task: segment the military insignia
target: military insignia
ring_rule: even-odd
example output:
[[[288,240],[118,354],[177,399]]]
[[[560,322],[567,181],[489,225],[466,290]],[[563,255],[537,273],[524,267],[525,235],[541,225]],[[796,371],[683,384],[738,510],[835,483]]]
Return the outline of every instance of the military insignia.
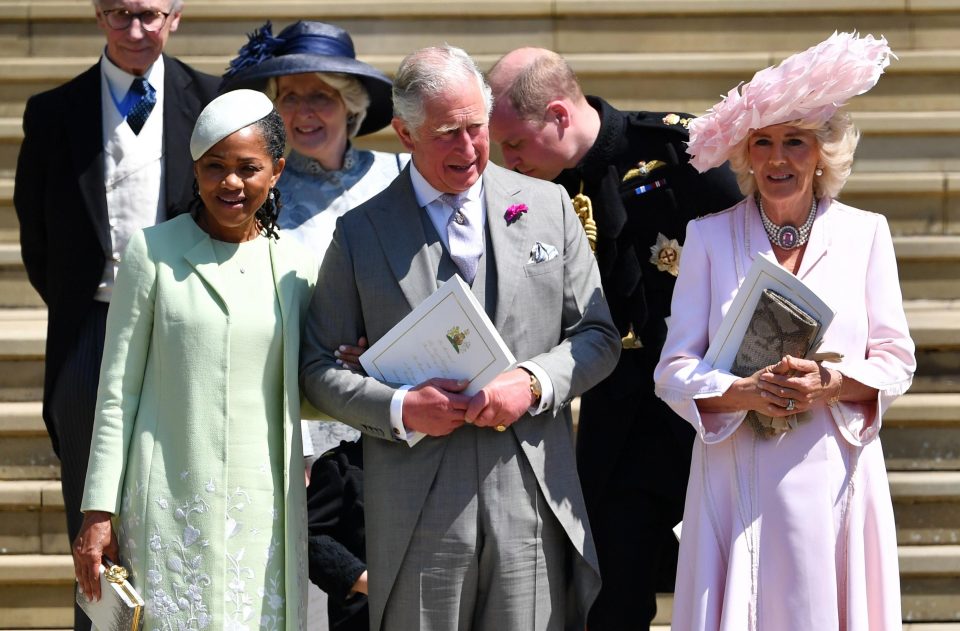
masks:
[[[646,177],[654,170],[668,165],[660,160],[653,160],[649,162],[642,161],[638,162],[637,166],[627,171],[622,178],[621,183],[639,177]]]
[[[658,233],[657,240],[655,244],[650,248],[652,255],[649,261],[656,266],[659,271],[667,272],[674,276],[678,276],[680,259],[682,248],[676,239],[669,239],[661,233]]]
[[[633,325],[631,324],[627,335],[622,337],[621,340],[622,348],[627,350],[632,349],[638,349],[643,348],[643,344],[633,329]]]
[[[581,181],[579,193],[571,200],[574,209],[585,231],[591,251],[595,252],[596,248],[597,232],[597,226],[593,217],[592,201],[583,193],[584,187],[583,181]]]
[[[670,113],[663,117],[662,122],[667,125],[681,125],[683,128],[688,129],[689,123],[694,119],[690,118],[682,118],[678,115],[674,113]]]
[[[660,179],[638,187],[636,187],[633,191],[635,195],[641,195],[659,188],[666,186],[666,179]]]
[[[454,326],[447,332],[446,337],[454,349],[459,354],[461,349],[465,350],[469,349],[470,343],[466,340],[466,336],[470,333],[468,329],[461,330],[459,326]]]

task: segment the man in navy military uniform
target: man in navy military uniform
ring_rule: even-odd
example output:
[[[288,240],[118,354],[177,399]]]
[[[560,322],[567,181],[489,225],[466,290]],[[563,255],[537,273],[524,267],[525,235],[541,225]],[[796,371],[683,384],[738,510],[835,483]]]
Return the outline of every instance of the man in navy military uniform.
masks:
[[[572,198],[596,253],[606,297],[623,339],[623,351],[613,374],[582,396],[577,445],[578,467],[599,557],[603,587],[587,621],[591,631],[647,629],[656,612],[655,592],[672,590],[678,547],[670,529],[681,520],[694,431],[654,395],[652,377],[666,334],[671,299],[686,223],[697,216],[725,209],[743,198],[732,174],[726,167],[700,175],[688,163],[686,150],[688,114],[618,111],[602,99],[584,95],[571,68],[561,56],[545,49],[523,48],[508,53],[490,70],[489,81],[496,97],[490,135],[501,147],[507,168],[563,185]]]

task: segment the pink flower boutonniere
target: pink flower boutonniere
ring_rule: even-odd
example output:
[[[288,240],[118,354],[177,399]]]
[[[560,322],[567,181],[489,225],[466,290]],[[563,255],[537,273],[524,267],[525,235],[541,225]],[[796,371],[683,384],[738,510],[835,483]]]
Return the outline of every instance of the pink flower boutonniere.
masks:
[[[527,205],[523,204],[515,204],[508,207],[504,214],[507,225],[510,225],[519,219],[521,215],[528,211]]]

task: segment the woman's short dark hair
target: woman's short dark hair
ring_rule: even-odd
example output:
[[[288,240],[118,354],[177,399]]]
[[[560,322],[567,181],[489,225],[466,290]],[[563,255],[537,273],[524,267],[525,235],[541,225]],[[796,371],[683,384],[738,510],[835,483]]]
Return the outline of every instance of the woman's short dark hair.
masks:
[[[286,135],[283,120],[275,109],[274,109],[264,117],[252,124],[260,131],[265,143],[265,147],[275,166],[284,155]],[[276,223],[282,206],[280,189],[273,187],[270,192],[266,201],[256,213],[256,217],[263,235],[272,238],[279,238],[276,228]]]

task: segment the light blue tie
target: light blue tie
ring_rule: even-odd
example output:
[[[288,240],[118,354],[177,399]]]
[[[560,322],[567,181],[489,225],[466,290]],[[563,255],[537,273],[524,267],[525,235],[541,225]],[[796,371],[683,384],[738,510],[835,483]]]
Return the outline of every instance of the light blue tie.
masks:
[[[472,221],[463,209],[467,199],[465,192],[460,194],[444,194],[440,196],[441,202],[452,210],[450,217],[447,224],[448,248],[451,258],[457,265],[464,279],[470,285],[475,279],[480,258],[483,252],[484,244],[480,228],[479,221]]]

